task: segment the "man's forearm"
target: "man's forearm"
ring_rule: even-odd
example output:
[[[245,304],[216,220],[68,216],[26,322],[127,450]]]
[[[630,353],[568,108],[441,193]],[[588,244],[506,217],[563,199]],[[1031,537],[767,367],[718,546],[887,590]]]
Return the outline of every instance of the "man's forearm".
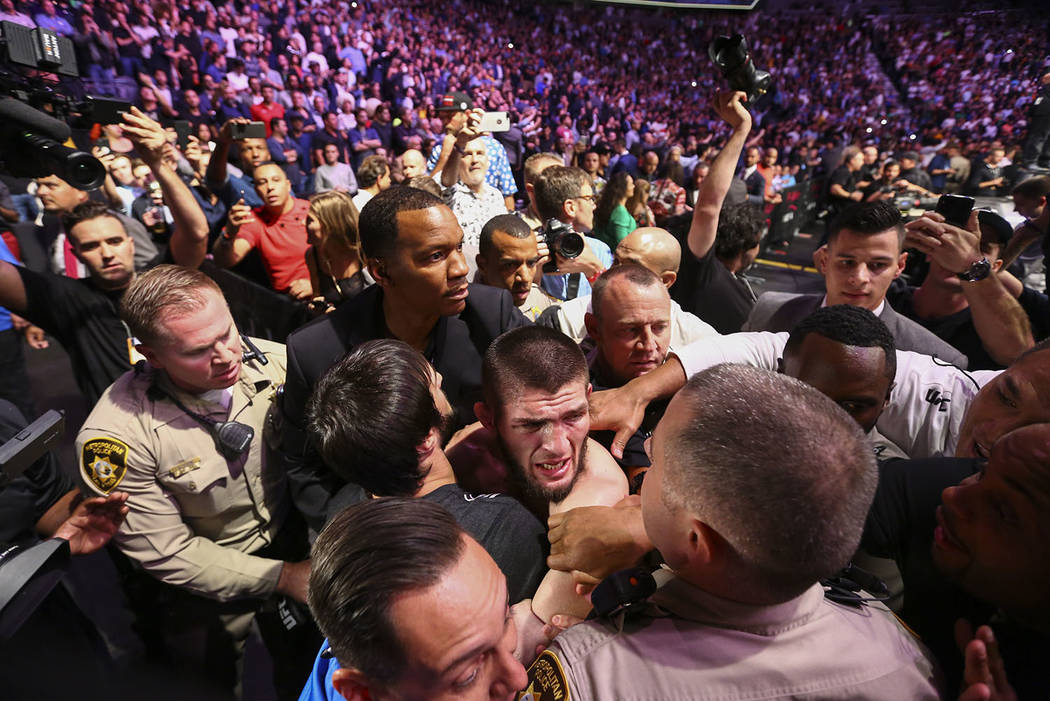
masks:
[[[214,189],[220,187],[226,182],[227,174],[227,160],[230,148],[230,144],[221,139],[216,142],[215,149],[210,158],[205,176],[206,185]]]
[[[651,372],[630,381],[627,386],[631,388],[632,394],[638,398],[648,402],[671,397],[684,386],[687,380],[686,374],[682,364],[678,357],[671,354],[663,365]]]
[[[750,128],[740,127],[733,132],[723,149],[716,158],[712,164],[708,174],[701,186],[696,205],[697,209],[707,206],[720,207],[728,192],[740,154],[743,149]]]
[[[1033,346],[1034,341],[1028,316],[1017,300],[1006,288],[995,273],[978,282],[963,282],[963,292],[969,304],[974,325],[985,349],[995,361],[1005,366],[1013,362],[1019,355]]]
[[[205,215],[188,187],[176,173],[164,163],[151,164],[151,168],[161,187],[165,203],[171,212],[174,223],[174,228],[169,244],[172,257],[177,264],[192,268],[199,267],[207,252],[208,226]]]
[[[459,180],[459,167],[461,159],[460,149],[454,140],[451,144],[447,143],[443,146],[442,158],[448,153],[445,163],[441,171],[441,185],[446,188],[451,187]]]

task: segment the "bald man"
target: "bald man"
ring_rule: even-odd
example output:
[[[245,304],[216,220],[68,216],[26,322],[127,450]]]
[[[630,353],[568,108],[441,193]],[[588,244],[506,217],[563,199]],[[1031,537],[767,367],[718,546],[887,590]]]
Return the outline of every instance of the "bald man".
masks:
[[[405,182],[416,176],[426,175],[426,161],[421,152],[415,149],[408,149],[401,155],[402,165],[402,171]]]
[[[669,288],[675,283],[681,258],[681,247],[676,238],[664,229],[656,227],[644,227],[635,230],[621,241],[615,251],[614,265],[631,263],[646,268],[657,275],[665,288]],[[563,303],[547,310],[537,318],[536,323],[557,328],[580,344],[589,337],[584,317],[591,312],[591,296],[587,295]],[[678,303],[672,300],[670,314],[671,335],[670,348],[679,348],[701,339],[719,335],[715,329],[694,315],[683,310]]]

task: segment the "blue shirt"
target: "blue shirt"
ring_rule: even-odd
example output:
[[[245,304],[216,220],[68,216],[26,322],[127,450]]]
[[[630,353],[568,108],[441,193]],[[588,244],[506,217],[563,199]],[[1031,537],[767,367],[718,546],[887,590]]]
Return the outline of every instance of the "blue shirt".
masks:
[[[510,167],[505,148],[490,135],[485,134],[481,138],[484,142],[489,160],[489,165],[486,174],[486,183],[499,190],[505,197],[515,194],[518,190]],[[439,140],[435,146],[427,163],[427,171],[432,171],[440,158],[443,147],[443,143]]]
[[[568,285],[571,277],[578,277],[579,283],[577,297],[591,295],[591,286],[582,273],[560,275],[556,274],[543,275],[542,284],[543,289],[553,296],[563,300],[567,299]],[[608,245],[597,239],[585,235],[585,240],[601,263],[607,269],[613,265],[613,254]]]
[[[299,701],[343,701],[343,697],[336,692],[332,684],[333,672],[341,667],[335,657],[327,658],[321,656],[321,652],[328,648],[328,642],[326,638],[322,643],[309,677],[299,697]]]

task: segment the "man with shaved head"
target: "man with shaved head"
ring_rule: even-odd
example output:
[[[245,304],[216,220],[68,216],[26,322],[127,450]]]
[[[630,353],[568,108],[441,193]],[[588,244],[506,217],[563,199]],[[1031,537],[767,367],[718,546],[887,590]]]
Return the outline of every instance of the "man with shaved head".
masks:
[[[426,162],[421,152],[415,149],[408,149],[401,155],[402,167],[402,173],[406,181],[414,177],[426,175]]]
[[[615,253],[614,265],[630,264],[642,267],[654,273],[665,288],[670,288],[676,282],[681,256],[681,248],[676,238],[664,229],[656,227],[644,227],[635,230],[620,242]],[[552,307],[537,318],[537,323],[557,328],[580,344],[589,335],[584,316],[592,312],[592,294],[562,303],[559,307]],[[672,347],[682,347],[703,338],[717,335],[717,330],[694,315],[684,311],[677,302],[670,300],[670,343]]]

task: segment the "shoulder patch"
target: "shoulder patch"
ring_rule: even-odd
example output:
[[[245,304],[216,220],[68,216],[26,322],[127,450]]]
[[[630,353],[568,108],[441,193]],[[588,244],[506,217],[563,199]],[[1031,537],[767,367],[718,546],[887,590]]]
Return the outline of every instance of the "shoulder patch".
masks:
[[[545,650],[535,661],[527,671],[528,685],[518,696],[517,701],[571,701],[570,693],[563,668],[557,656],[549,650]]]
[[[127,445],[121,441],[111,438],[96,438],[88,441],[83,445],[81,459],[81,468],[86,479],[90,481],[96,488],[108,494],[121,482],[127,471],[127,460],[129,449]]]

